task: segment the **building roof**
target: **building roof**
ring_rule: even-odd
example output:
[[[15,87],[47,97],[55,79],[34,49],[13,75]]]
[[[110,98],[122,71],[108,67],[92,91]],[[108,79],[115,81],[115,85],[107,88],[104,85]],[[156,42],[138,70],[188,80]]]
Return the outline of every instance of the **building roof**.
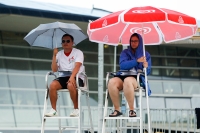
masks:
[[[9,31],[24,32],[28,32],[39,25],[40,24],[45,23],[49,23],[57,21],[60,21],[66,23],[73,23],[77,25],[86,33],[89,20],[95,20],[112,12],[104,10],[103,9],[93,8],[91,6],[91,9],[78,7],[69,6],[65,5],[61,5],[49,3],[40,2],[28,0],[0,0],[0,30]]]
[[[85,33],[87,30],[88,21],[91,20],[95,20],[112,12],[97,8],[91,7],[91,9],[78,7],[69,6],[65,5],[61,5],[49,3],[40,2],[28,0],[0,0],[0,30],[5,30],[9,31],[10,30],[20,32],[29,32],[29,31],[37,26],[42,23],[47,23],[51,22],[60,21],[68,23],[74,23],[78,25]],[[177,44],[182,43],[180,44],[187,43],[193,43],[198,44],[200,41],[199,42],[200,29],[198,29],[196,36],[190,39],[188,39],[184,41],[181,41],[173,42]],[[200,20],[197,20],[198,26],[199,28],[200,26]],[[21,28],[22,26],[23,24],[23,28]]]
[[[46,3],[28,0],[0,0],[0,13],[3,14],[3,13],[10,14],[25,15],[29,16],[42,17],[52,18],[61,19],[65,19],[75,21],[83,21],[88,22],[88,20],[94,20],[98,18],[106,15],[112,12],[104,10],[103,9],[93,8],[91,6],[91,9],[86,8],[76,7],[71,6],[54,4],[50,3]]]

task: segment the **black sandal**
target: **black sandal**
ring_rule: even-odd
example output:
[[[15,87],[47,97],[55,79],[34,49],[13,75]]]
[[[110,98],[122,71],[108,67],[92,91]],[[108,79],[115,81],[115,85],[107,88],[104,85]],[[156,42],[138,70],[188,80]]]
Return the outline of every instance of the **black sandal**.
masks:
[[[117,110],[114,110],[112,114],[108,116],[111,117],[117,117],[123,114]],[[117,114],[115,116],[114,113],[117,112]]]
[[[136,117],[136,112],[134,110],[130,110],[129,113],[129,117]]]

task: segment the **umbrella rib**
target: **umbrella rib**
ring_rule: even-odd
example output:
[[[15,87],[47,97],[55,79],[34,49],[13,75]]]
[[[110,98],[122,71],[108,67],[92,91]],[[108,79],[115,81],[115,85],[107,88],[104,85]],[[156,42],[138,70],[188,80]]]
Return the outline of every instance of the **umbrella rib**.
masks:
[[[38,34],[38,35],[34,40],[32,44],[34,44],[34,43],[39,36],[44,33],[48,31],[49,29],[46,30],[46,31],[40,34]]]
[[[65,33],[68,33],[66,32],[60,28],[59,29]]]
[[[52,36],[52,50],[53,48],[53,41],[54,33],[56,29],[54,29]],[[57,42],[56,41],[56,43],[57,43]],[[57,47],[57,46],[56,45],[56,47]]]

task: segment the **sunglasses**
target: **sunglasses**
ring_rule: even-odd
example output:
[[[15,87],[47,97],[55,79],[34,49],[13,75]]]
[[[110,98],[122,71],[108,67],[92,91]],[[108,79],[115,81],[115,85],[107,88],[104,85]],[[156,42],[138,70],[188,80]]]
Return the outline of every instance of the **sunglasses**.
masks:
[[[62,43],[66,43],[64,42],[69,43],[70,43],[70,40],[62,40]]]

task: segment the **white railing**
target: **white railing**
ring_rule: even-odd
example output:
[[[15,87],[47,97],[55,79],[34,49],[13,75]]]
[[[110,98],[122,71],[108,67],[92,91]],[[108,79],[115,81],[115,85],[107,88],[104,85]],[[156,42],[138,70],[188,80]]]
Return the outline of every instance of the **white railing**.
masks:
[[[174,133],[199,133],[200,129],[197,129],[197,121],[195,111],[195,109],[169,109],[165,108],[161,109],[154,109],[150,108],[151,127],[153,132],[151,133],[164,133],[168,131],[169,133],[173,132]],[[119,123],[121,123],[120,128],[123,129],[124,133],[133,133],[133,131],[139,133],[139,123],[136,119],[130,120],[131,119],[127,120],[119,120]],[[24,127],[8,127],[9,124],[4,121],[5,126],[4,127],[0,127],[0,131],[1,129],[8,130],[22,130],[30,128],[33,130],[39,130],[40,128],[40,123],[34,124],[33,122],[28,126]],[[98,107],[92,105],[91,110],[93,122],[95,132],[96,131],[98,130],[98,116],[99,118],[98,111]],[[84,121],[83,124],[83,130],[87,131],[87,129],[89,126],[89,120],[88,111],[87,107],[83,106],[82,109],[82,116]],[[47,121],[46,124],[46,130],[58,130],[58,122],[57,120],[53,120],[51,121]],[[116,132],[116,120],[107,120],[107,124],[106,127],[109,131],[107,132],[112,133]],[[66,115],[68,116],[71,112],[73,107],[69,106],[61,106],[61,115]],[[146,109],[143,109],[143,129],[146,130],[148,129],[147,124],[147,113]],[[27,113],[28,110],[33,110],[34,113],[34,109],[38,109],[42,110],[42,107],[33,107],[28,106],[30,107],[21,107],[24,113]],[[75,126],[77,122],[72,120],[64,120],[62,124],[67,126],[72,125],[70,126]],[[113,107],[109,107],[108,110],[108,114],[109,114],[113,111]],[[16,125],[23,125],[22,121]],[[139,111],[140,110],[136,109],[137,114],[139,115]],[[128,115],[128,109],[125,114]],[[38,117],[39,118],[33,118],[36,119],[42,119]],[[133,128],[132,132],[129,130]]]
[[[169,133],[173,132],[178,133],[176,132],[187,133],[191,133],[191,132],[195,133],[199,133],[200,129],[197,129],[197,121],[195,111],[195,109],[150,109],[151,126],[152,130],[153,133],[164,133],[168,131]],[[139,133],[139,121],[135,119],[131,120],[127,120],[117,120],[119,121],[113,120],[107,120],[107,123],[106,128],[109,129],[105,131],[112,133],[116,132],[116,126],[117,122],[121,123],[119,128],[123,128],[122,133],[126,133],[128,132],[133,133],[133,131]],[[96,107],[91,107],[92,116],[94,128],[95,131],[99,130],[98,129],[98,108]],[[83,127],[88,127],[89,125],[89,118],[87,115],[87,111],[88,111],[86,107],[82,107],[82,111],[84,122]],[[146,132],[148,130],[147,119],[147,111],[145,108],[143,111],[143,128]],[[108,114],[112,113],[113,109],[114,108],[110,107],[108,109]],[[140,110],[136,109],[137,114],[139,115],[139,111]],[[73,123],[69,121],[68,124],[73,124]],[[128,115],[128,109],[125,114]]]

